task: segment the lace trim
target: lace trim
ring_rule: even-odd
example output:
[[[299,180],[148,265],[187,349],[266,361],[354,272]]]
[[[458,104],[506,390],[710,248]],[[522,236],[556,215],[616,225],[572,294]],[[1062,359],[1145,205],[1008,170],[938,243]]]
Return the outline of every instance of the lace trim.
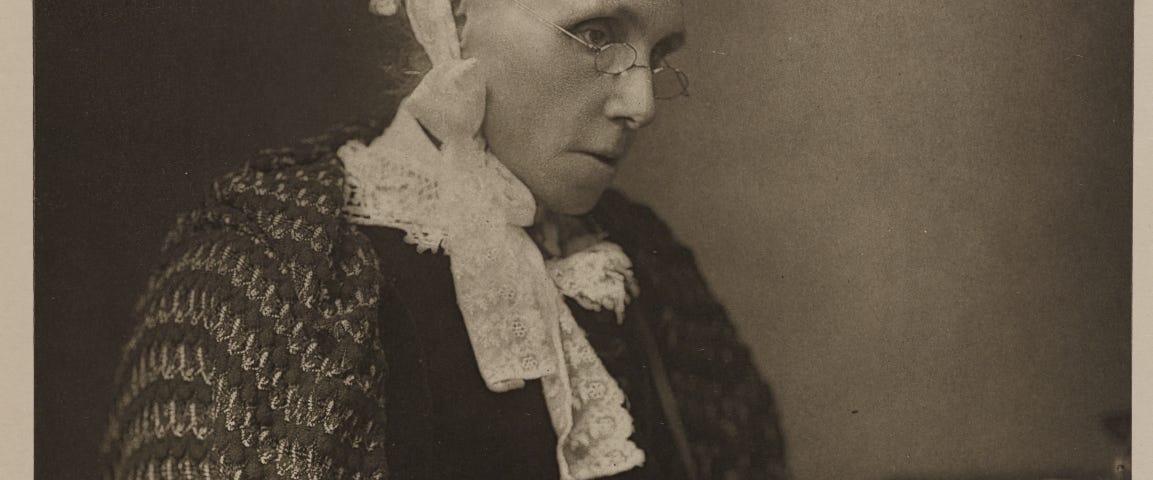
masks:
[[[639,292],[631,267],[631,262],[618,245],[605,241],[601,241],[588,248],[565,257],[546,261],[546,266],[548,273],[563,295],[574,299],[580,306],[593,311],[610,310],[615,312],[618,322],[623,322],[625,308],[631,297],[637,296]]]
[[[561,320],[561,337],[572,397],[572,426],[567,435],[560,438],[561,458],[567,458],[571,476],[576,479],[589,479],[618,474],[644,463],[645,455],[629,438],[634,431],[633,419],[626,409],[622,407],[626,399],[623,392],[605,368],[570,313],[566,307]]]

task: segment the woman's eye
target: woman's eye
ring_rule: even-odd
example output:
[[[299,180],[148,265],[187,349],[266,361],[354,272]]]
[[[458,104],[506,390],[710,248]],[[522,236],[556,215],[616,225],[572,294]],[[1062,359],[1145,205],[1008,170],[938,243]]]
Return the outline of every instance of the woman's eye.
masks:
[[[589,21],[579,25],[574,29],[573,33],[589,44],[595,47],[602,47],[616,41],[611,28],[602,21]]]

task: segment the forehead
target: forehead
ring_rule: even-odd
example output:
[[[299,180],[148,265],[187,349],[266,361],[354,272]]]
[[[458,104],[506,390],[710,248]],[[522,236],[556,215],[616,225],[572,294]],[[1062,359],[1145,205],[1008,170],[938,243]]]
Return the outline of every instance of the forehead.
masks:
[[[684,28],[682,0],[536,0],[541,3],[557,3],[563,11],[573,16],[613,16],[632,23],[634,27],[646,32],[663,36],[675,34],[683,34]]]

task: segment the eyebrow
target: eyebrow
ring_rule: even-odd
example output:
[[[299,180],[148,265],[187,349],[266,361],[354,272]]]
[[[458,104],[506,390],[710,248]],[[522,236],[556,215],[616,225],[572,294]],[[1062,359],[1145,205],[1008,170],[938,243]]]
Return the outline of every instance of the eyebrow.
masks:
[[[667,51],[666,53],[672,53],[677,51],[685,45],[687,41],[687,34],[683,31],[677,31],[661,39],[657,45],[664,44]]]
[[[627,21],[642,27],[646,27],[637,11],[629,5],[618,0],[589,0],[574,8],[574,14],[578,16],[588,16],[599,12],[603,12],[608,15],[621,17]],[[683,29],[679,29],[661,38],[656,44],[665,44],[670,53],[679,49],[687,42],[687,35]]]

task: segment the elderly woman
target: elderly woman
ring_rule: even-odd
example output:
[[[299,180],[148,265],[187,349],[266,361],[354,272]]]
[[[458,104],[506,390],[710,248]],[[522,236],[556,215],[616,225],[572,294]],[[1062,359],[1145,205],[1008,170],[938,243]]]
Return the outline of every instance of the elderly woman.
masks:
[[[165,258],[137,307],[142,322],[125,349],[118,397],[104,448],[113,478],[432,479],[436,478],[687,479],[784,478],[783,451],[772,399],[720,306],[711,297],[689,253],[648,210],[607,189],[636,135],[656,114],[657,100],[686,94],[687,77],[666,60],[684,41],[680,0],[411,0],[406,5],[384,0],[372,3],[376,13],[407,18],[431,68],[399,106],[388,128],[349,127],[286,149],[262,152],[239,171],[218,181],[205,206],[182,217],[164,243]]]

